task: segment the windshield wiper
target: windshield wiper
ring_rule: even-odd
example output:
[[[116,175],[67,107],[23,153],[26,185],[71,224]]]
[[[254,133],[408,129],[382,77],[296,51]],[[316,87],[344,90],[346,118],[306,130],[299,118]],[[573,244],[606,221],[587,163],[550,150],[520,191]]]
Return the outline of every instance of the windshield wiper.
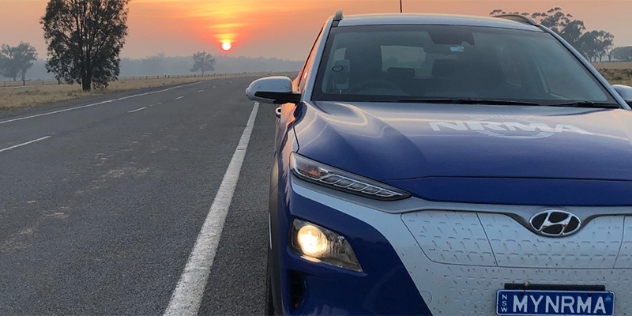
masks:
[[[584,101],[574,101],[572,102],[561,103],[555,104],[546,104],[546,106],[567,107],[571,107],[592,108],[621,108],[620,104],[604,102]]]
[[[409,99],[400,99],[395,102],[408,102],[431,103],[454,104],[475,104],[498,105],[521,105],[536,106],[540,106],[541,104],[532,102],[522,101],[509,100],[491,99],[469,98],[413,98]]]

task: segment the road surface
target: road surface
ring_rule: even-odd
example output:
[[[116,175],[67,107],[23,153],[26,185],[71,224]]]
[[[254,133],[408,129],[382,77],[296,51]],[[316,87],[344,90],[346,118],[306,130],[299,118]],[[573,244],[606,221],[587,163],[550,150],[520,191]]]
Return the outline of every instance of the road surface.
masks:
[[[162,315],[169,307],[178,311],[197,301],[200,315],[244,315],[263,314],[267,232],[266,209],[275,120],[274,105],[256,105],[244,96],[245,89],[255,77],[214,80],[172,87],[165,87],[98,96],[30,109],[0,113],[0,314]],[[184,273],[195,245],[207,260]],[[209,271],[207,281],[197,278],[207,263]],[[206,228],[207,236],[199,236],[205,220],[212,225]],[[234,159],[245,151],[242,163]],[[226,195],[232,194],[232,203],[226,204]],[[230,186],[230,175],[239,180]],[[180,286],[178,297],[173,293]]]

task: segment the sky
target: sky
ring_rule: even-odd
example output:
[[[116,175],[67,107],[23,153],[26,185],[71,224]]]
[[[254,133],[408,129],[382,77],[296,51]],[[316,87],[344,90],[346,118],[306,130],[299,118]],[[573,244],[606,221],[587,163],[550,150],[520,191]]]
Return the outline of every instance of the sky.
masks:
[[[339,9],[343,9],[344,15],[370,13],[399,13],[399,0],[148,0],[132,0],[129,5],[128,25],[129,33],[120,57],[142,58],[162,53],[169,56],[189,56],[198,51],[205,51],[215,55],[242,56],[302,60],[306,57],[317,34],[325,21]],[[605,30],[615,35],[615,46],[632,46],[632,0],[568,0],[564,1],[546,0],[497,0],[493,1],[467,0],[403,0],[403,11],[409,13],[442,13],[487,16],[493,9],[502,9],[508,12],[541,12],[557,6],[577,19],[584,21],[588,30]],[[46,58],[46,46],[39,21],[45,12],[47,0],[0,0],[0,43],[15,46],[21,41],[28,42],[36,48],[41,59]],[[225,40],[232,43],[231,51],[223,51],[221,45]]]

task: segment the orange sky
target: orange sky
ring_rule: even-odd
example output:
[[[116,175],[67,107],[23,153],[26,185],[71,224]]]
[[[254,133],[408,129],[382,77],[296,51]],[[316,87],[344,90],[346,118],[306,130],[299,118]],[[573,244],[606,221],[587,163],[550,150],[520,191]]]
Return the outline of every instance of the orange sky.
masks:
[[[222,41],[231,41],[234,47],[228,54],[237,56],[270,57],[299,60],[304,58],[324,21],[338,9],[343,9],[346,14],[390,12],[399,12],[398,0],[197,0],[132,0],[129,6],[129,36],[122,53],[123,57],[141,58],[161,53],[168,55],[191,55],[195,52],[204,50],[213,54],[224,54],[220,47]],[[475,0],[403,0],[404,12],[418,12],[487,15],[494,9],[500,8],[509,11],[545,11],[557,5],[578,19],[583,20],[589,30],[597,29],[609,31],[615,35],[615,46],[632,45],[632,0],[598,0],[536,1],[512,0],[480,1]],[[29,42],[37,48],[40,58],[45,58],[46,49],[39,20],[44,13],[47,0],[0,0],[0,44],[16,45],[21,41]]]

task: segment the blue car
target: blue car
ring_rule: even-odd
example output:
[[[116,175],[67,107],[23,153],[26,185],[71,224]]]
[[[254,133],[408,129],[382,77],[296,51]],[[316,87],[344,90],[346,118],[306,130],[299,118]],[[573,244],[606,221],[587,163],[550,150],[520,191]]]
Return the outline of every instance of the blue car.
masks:
[[[283,315],[329,314],[348,315],[545,315],[607,315],[632,313],[632,136],[631,87],[609,84],[576,50],[552,31],[523,16],[480,17],[408,14],[343,16],[340,11],[325,22],[299,75],[294,79],[278,76],[257,79],[245,91],[251,100],[278,105],[274,159],[270,184],[267,313]]]

